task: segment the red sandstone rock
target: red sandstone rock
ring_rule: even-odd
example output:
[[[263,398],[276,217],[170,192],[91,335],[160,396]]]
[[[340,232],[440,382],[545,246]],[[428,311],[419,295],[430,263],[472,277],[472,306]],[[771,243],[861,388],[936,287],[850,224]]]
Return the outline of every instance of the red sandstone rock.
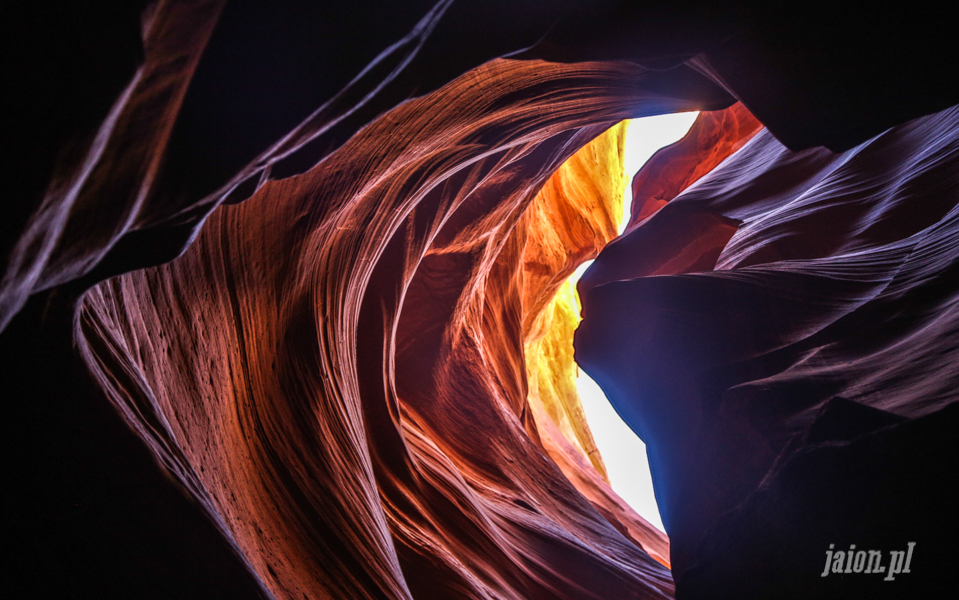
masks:
[[[628,228],[644,220],[732,154],[762,128],[761,124],[738,102],[726,110],[701,112],[690,130],[680,141],[656,152],[635,175],[632,181],[633,200]]]
[[[641,70],[623,65],[498,62],[470,73],[434,95],[405,104],[374,123],[319,166],[302,176],[266,184],[250,201],[216,210],[187,254],[167,266],[124,275],[98,286],[84,297],[80,346],[99,382],[168,468],[205,504],[275,596],[297,598],[303,594],[336,597],[658,598],[671,596],[670,573],[617,530],[576,490],[530,436],[523,348],[525,231],[516,230],[527,204],[562,161],[610,125],[649,106],[685,108],[688,102],[644,95]],[[605,91],[585,102],[565,82],[579,79]]]
[[[135,2],[118,25],[94,22],[109,2],[66,6],[14,2],[4,7],[3,42],[32,38],[31,52],[2,52],[18,110],[3,115],[9,200],[4,206],[0,319],[4,401],[5,478],[15,506],[4,514],[4,533],[17,554],[5,576],[43,590],[100,597],[256,597],[261,585],[279,597],[663,597],[671,594],[670,574],[634,544],[649,545],[559,436],[539,435],[524,407],[519,223],[526,203],[558,164],[604,127],[627,116],[728,104],[733,93],[790,146],[848,149],[885,128],[956,103],[952,22],[918,10],[870,16],[807,5],[747,13],[676,3],[631,8],[583,3],[558,26],[552,4],[526,20],[483,3],[454,2],[453,27],[425,45],[443,4],[344,95],[314,98],[289,137],[244,136],[243,129],[273,122],[270,107],[199,137],[207,154],[184,151],[203,117],[276,89],[237,90],[215,77],[191,82],[223,3],[160,1],[143,14],[142,56]],[[955,111],[903,125],[838,157],[820,149],[790,153],[764,133],[609,249],[591,273],[585,337],[593,336],[594,366],[637,430],[649,438],[661,499],[688,598],[863,596],[860,582],[822,589],[809,585],[830,535],[891,545],[915,535],[923,560],[907,590],[931,597],[953,596],[955,493],[942,485],[955,471],[954,349]],[[625,64],[475,66],[544,37],[557,60],[648,60],[655,73]],[[252,52],[282,78],[291,59],[282,27]],[[377,122],[315,169],[295,179],[382,112],[466,74],[440,95],[410,102]],[[113,403],[88,383],[73,340]],[[336,48],[336,63],[371,44],[363,38]],[[274,175],[248,203],[209,214],[220,202],[244,198]],[[39,6],[36,31],[17,21],[24,7]],[[88,292],[77,315],[75,301],[93,282],[131,271]],[[301,76],[315,82],[325,74],[322,61]],[[425,60],[396,78],[416,49]],[[310,148],[309,142],[336,125],[343,129]],[[182,487],[216,526],[177,494]],[[213,93],[190,103],[188,90]],[[707,170],[693,159],[683,173]],[[383,94],[355,111],[385,82]],[[161,478],[151,455],[176,483]],[[231,20],[223,35],[244,29]]]

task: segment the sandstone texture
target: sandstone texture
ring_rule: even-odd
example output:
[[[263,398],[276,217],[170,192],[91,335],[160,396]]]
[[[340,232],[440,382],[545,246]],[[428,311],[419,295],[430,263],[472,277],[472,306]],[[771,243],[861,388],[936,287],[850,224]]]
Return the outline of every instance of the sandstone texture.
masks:
[[[956,447],[959,148],[959,51],[945,7],[862,13],[814,3],[771,2],[761,8],[700,2],[642,3],[459,1],[269,3],[252,0],[12,2],[0,8],[0,62],[11,105],[2,114],[4,205],[0,228],[0,388],[4,450],[4,597],[189,599],[438,598],[946,598],[954,596]],[[632,429],[646,441],[668,540],[613,493],[573,384],[577,363],[598,381]],[[622,174],[624,119],[691,110],[703,111],[685,139],[659,152],[636,176]],[[892,580],[860,573],[822,574],[829,546],[895,551],[912,545],[911,571]],[[619,193],[628,184],[634,191],[628,230],[618,237]],[[575,291],[565,280],[584,261],[595,257]]]

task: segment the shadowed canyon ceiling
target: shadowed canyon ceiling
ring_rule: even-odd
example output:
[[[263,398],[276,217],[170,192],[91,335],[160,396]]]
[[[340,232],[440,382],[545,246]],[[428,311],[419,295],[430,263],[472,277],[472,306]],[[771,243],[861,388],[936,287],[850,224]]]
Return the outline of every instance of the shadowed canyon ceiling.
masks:
[[[932,8],[862,13],[775,1],[760,9],[702,3],[429,1],[326,3],[161,0],[157,2],[7,3],[0,9],[3,71],[11,104],[3,115],[5,206],[0,228],[0,388],[4,396],[5,592],[16,598],[534,599],[667,598],[947,598],[954,592],[955,531],[959,370],[959,58],[949,18]],[[646,446],[668,540],[614,493],[575,389],[575,369],[588,371]],[[630,181],[623,177],[624,119],[703,110],[684,139],[656,153]],[[634,192],[626,231],[618,236],[623,186]],[[566,280],[582,262],[595,258],[575,290]]]

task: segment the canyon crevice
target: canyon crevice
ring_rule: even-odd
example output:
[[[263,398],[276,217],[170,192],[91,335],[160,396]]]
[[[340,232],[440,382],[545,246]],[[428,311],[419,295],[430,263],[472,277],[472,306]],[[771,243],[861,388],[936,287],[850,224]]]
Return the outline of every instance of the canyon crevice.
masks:
[[[455,2],[301,7],[199,0],[61,7],[14,2],[2,24],[17,108],[5,118],[11,204],[1,229],[0,358],[4,396],[4,478],[11,492],[2,530],[16,556],[5,566],[13,597],[192,598],[673,598],[946,597],[953,591],[956,450],[959,182],[959,89],[939,68],[958,59],[940,18],[915,32],[918,16],[867,21],[806,6],[786,16],[780,2],[755,12],[685,3],[660,8],[566,2],[520,8],[502,3]],[[646,443],[668,540],[613,492],[574,387],[576,363],[599,382],[622,417]],[[658,152],[630,182],[622,174],[625,119],[690,110],[702,111],[685,139]],[[891,551],[915,544],[911,570],[893,581],[865,574],[820,575],[829,545]],[[617,236],[624,185],[635,194],[627,229]],[[577,291],[565,280],[594,257]]]

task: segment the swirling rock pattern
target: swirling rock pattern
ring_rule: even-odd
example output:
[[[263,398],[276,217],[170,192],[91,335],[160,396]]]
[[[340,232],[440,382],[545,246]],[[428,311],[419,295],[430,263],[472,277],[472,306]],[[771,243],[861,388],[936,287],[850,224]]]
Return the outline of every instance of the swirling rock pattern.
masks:
[[[954,388],[955,109],[959,88],[948,70],[959,58],[950,14],[927,11],[838,11],[832,4],[771,2],[753,9],[699,2],[643,3],[453,1],[273,3],[239,0],[49,3],[12,0],[2,5],[0,62],[13,106],[2,113],[5,199],[0,228],[0,379],[6,496],[4,593],[17,597],[180,598],[512,598],[671,597],[675,585],[680,598],[952,597],[956,495],[945,484],[956,470]],[[567,159],[622,119],[672,111],[728,108],[737,99],[768,128],[759,132],[741,108],[702,117],[695,136],[662,153],[639,178],[631,231],[607,247],[583,280],[585,318],[577,353],[649,445],[670,546],[610,492],[568,386],[569,348],[543,332],[548,319],[570,329],[571,289],[550,300],[565,273],[611,238],[609,196],[616,133],[595,144],[596,163],[566,181],[548,180]],[[916,541],[914,573],[891,582],[819,575],[828,543],[895,550]]]
[[[589,165],[602,177],[621,166],[621,129],[614,133],[611,151],[595,145],[580,169],[537,193],[566,158],[621,118],[640,111],[690,106],[690,102],[644,93],[638,68],[598,63],[567,66],[503,61],[473,71],[433,95],[405,104],[376,121],[320,165],[300,177],[267,183],[250,201],[216,210],[187,254],[169,265],[119,277],[97,286],[84,297],[80,321],[81,349],[102,386],[163,463],[210,510],[275,597],[536,598],[670,597],[670,572],[634,544],[648,537],[663,560],[664,542],[635,522],[619,526],[640,540],[625,537],[582,497],[536,443],[538,427],[527,407],[526,333],[566,274],[616,233],[608,212],[613,184],[599,176],[593,196],[578,191],[576,206],[562,186],[590,186]],[[525,210],[536,198],[557,219],[554,223]],[[568,256],[548,257],[557,242],[569,243]],[[605,513],[623,508],[606,499]]]
[[[865,588],[884,597],[900,597],[903,591],[875,580],[851,582],[820,577],[825,549],[832,543],[887,550],[913,542],[927,549],[925,568],[909,585],[939,593],[952,586],[945,575],[955,517],[933,517],[956,499],[933,482],[956,465],[956,449],[944,449],[935,433],[956,425],[957,378],[954,366],[956,237],[959,233],[959,110],[953,108],[892,129],[839,155],[820,149],[792,153],[763,130],[727,160],[605,249],[581,281],[585,318],[576,335],[577,359],[603,386],[622,415],[648,443],[657,494],[670,538],[673,570],[686,597],[763,597],[765,585],[783,585],[794,598]],[[786,523],[769,516],[780,510],[791,515]],[[869,447],[883,467],[865,458]]]

